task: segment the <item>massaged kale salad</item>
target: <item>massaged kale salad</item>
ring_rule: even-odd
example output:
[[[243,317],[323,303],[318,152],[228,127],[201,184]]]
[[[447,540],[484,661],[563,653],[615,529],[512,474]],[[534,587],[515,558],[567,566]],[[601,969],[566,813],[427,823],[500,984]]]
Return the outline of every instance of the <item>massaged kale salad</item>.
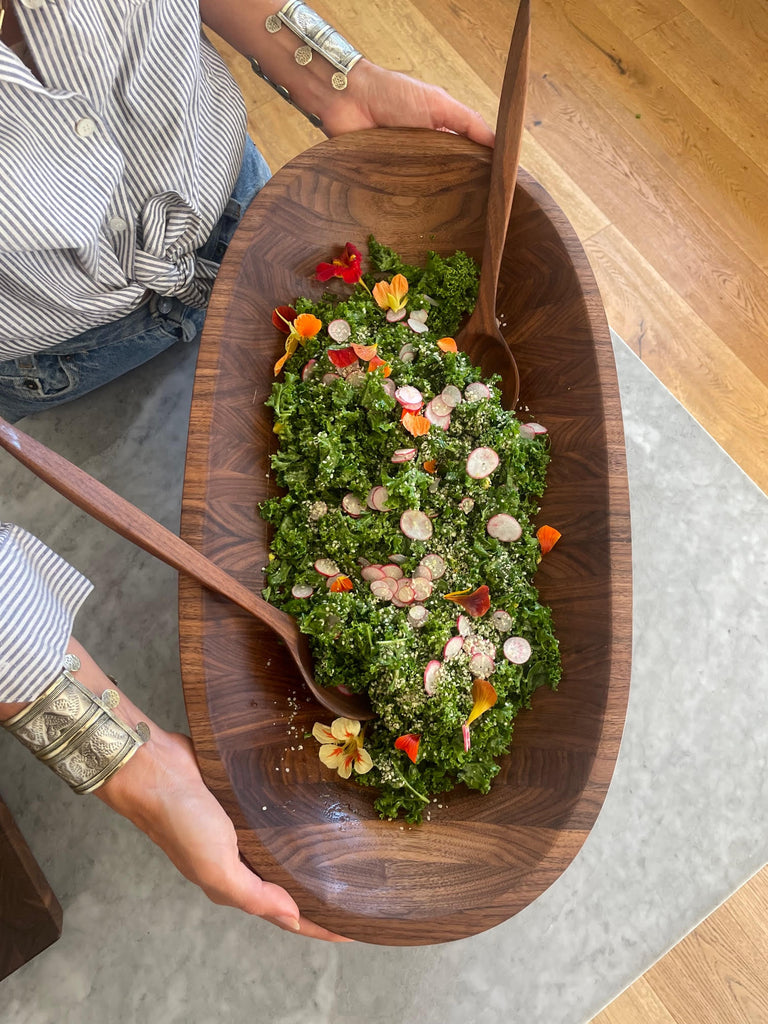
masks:
[[[363,724],[346,719],[314,725],[321,761],[341,776],[377,788],[376,810],[383,817],[419,822],[436,796],[460,783],[486,794],[499,768],[496,759],[509,750],[514,718],[541,685],[557,686],[562,671],[550,613],[539,601],[532,579],[540,560],[560,536],[552,526],[533,527],[549,458],[546,428],[536,423],[524,424],[500,405],[500,391],[457,348],[453,335],[476,301],[478,274],[474,261],[461,251],[447,258],[429,252],[424,267],[405,265],[394,251],[370,238],[368,251],[374,271],[363,276],[361,253],[349,242],[339,257],[316,268],[319,280],[341,279],[317,303],[304,298],[274,311],[273,324],[287,336],[269,401],[280,446],[271,463],[285,495],[265,501],[259,511],[274,529],[264,597],[295,617],[310,640],[318,684],[367,692],[377,717]]]

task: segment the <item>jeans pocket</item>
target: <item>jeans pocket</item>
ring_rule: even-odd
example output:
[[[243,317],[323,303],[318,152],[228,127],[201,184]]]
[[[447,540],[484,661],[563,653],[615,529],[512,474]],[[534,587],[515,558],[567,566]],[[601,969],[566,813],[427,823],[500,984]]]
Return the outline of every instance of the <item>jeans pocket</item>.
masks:
[[[73,359],[67,355],[41,354],[26,357],[0,364],[0,386],[13,389],[22,399],[44,402],[48,400],[59,402],[77,389],[79,377],[77,366]]]

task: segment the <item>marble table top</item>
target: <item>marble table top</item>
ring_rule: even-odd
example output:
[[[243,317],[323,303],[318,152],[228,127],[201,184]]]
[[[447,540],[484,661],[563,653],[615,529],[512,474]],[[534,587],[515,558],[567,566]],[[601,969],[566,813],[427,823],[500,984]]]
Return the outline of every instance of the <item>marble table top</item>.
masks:
[[[61,940],[0,985],[0,1019],[17,1024],[120,1024],[138,1020],[168,1024],[383,1024],[414,1018],[421,1024],[462,1024],[484,1020],[542,1024],[584,1024],[766,861],[763,819],[768,795],[767,751],[768,501],[619,339],[614,338],[627,437],[633,529],[635,635],[632,683],[624,740],[611,788],[593,831],[574,862],[556,883],[523,912],[487,933],[451,944],[403,949],[357,943],[336,947],[299,939],[234,911],[213,906],[176,871],[147,839],[95,799],[77,798],[7,736],[0,736],[0,778],[5,798],[64,907],[64,931]],[[175,573],[82,514],[0,452],[0,516],[34,531],[91,577],[98,588],[80,614],[75,633],[140,706],[166,728],[186,728],[179,669]],[[19,424],[173,529],[177,529],[195,347],[183,345],[87,399]]]

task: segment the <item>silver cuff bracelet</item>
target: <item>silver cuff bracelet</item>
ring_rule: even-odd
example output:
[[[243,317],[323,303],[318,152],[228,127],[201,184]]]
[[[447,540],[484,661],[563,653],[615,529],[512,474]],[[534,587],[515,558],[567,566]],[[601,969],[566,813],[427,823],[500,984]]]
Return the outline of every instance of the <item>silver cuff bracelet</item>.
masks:
[[[335,70],[330,82],[335,90],[344,90],[347,86],[347,77],[350,71],[363,56],[348,41],[302,0],[289,0],[280,10],[266,19],[266,28],[271,34],[279,31],[284,25],[302,41],[303,45],[299,46],[294,55],[297,63],[306,66],[312,59],[313,51],[321,55]]]
[[[3,723],[4,727],[67,783],[78,794],[90,793],[102,785],[149,739],[149,727],[142,721],[134,730],[113,713],[121,697],[116,690],[108,689],[98,698],[71,674],[80,668],[80,661],[75,655],[65,655],[63,671],[52,685],[25,709]]]

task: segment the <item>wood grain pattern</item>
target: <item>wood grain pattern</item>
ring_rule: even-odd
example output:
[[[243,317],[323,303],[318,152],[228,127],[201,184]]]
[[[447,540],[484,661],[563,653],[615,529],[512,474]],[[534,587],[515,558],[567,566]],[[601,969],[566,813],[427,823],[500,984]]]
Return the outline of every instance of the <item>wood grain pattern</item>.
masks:
[[[62,909],[1,797],[0,798],[0,981],[27,962],[58,939],[62,929]]]
[[[377,820],[371,793],[338,781],[322,768],[309,733],[319,711],[298,691],[286,653],[241,613],[183,580],[180,607],[182,666],[189,720],[205,779],[236,821],[242,852],[260,874],[289,888],[307,916],[359,940],[393,944],[426,943],[462,937],[495,925],[528,904],[562,872],[583,843],[604,799],[618,749],[627,699],[631,645],[631,595],[627,485],[617,382],[605,316],[584,254],[566,220],[543,189],[527,176],[518,183],[501,274],[499,305],[520,370],[522,401],[550,427],[554,456],[541,520],[556,523],[564,535],[555,558],[545,559],[536,579],[543,598],[553,609],[566,671],[559,693],[537,693],[533,711],[518,718],[515,743],[489,797],[456,790],[421,828]],[[460,247],[481,255],[490,157],[487,150],[443,132],[382,131],[343,136],[293,160],[255,200],[225,259],[208,315],[197,372],[189,441],[182,525],[183,536],[251,588],[259,588],[267,551],[267,526],[254,515],[257,502],[273,492],[267,458],[275,439],[262,405],[273,380],[271,367],[280,344],[269,321],[273,305],[320,287],[310,281],[316,263],[346,239],[362,242],[373,228],[381,240],[397,246],[406,260],[422,259],[427,246],[446,253]],[[286,708],[285,689],[295,694]]]

